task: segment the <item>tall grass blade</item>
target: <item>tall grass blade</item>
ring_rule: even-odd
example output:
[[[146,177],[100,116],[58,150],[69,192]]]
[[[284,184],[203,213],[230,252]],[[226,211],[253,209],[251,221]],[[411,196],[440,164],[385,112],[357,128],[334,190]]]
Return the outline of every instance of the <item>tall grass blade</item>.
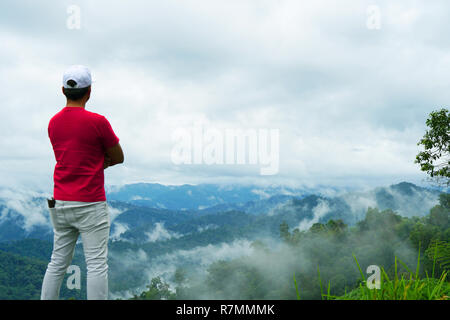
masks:
[[[295,288],[296,290],[297,300],[300,300],[300,295],[296,279],[295,275],[295,271],[293,275],[293,276]]]

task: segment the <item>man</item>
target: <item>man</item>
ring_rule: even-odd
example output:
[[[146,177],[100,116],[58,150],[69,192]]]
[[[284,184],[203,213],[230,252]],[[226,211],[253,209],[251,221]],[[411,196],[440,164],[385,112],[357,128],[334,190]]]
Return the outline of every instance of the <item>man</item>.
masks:
[[[108,280],[107,249],[110,227],[109,211],[106,202],[104,183],[104,169],[124,161],[124,157],[119,141],[107,119],[101,115],[85,110],[85,106],[90,97],[91,89],[91,73],[85,66],[76,65],[67,69],[63,76],[63,86],[62,90],[67,99],[66,106],[49,121],[48,132],[57,163],[54,172],[54,200],[49,200],[49,209],[54,231],[54,240],[52,256],[43,280],[41,295],[42,300],[58,299],[61,285],[67,269],[72,260],[77,239],[81,235],[87,268],[87,298],[98,300],[108,298]]]

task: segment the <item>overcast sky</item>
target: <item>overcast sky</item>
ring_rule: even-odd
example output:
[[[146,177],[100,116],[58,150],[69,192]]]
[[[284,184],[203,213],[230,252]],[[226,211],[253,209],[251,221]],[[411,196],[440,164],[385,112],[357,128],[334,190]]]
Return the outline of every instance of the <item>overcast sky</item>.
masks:
[[[419,183],[426,177],[413,162],[419,148],[416,144],[425,132],[425,120],[430,112],[449,105],[450,44],[448,16],[450,5],[449,1],[301,1],[297,0],[157,1],[46,1],[2,0],[0,4],[0,148],[0,184],[29,187],[51,190],[55,160],[47,134],[48,120],[66,104],[61,91],[62,72],[71,64],[84,64],[91,69],[95,81],[87,109],[107,116],[120,140],[125,153],[125,164],[106,170],[106,184],[119,184],[141,181],[174,184],[208,182],[213,183],[226,182],[325,185],[385,185],[406,180]],[[180,128],[190,128],[195,124],[223,132],[227,129],[279,129],[279,171],[273,175],[260,175],[260,165],[176,165],[170,157],[176,143],[172,135]],[[76,12],[68,10],[71,4],[80,9],[80,29],[74,29]]]

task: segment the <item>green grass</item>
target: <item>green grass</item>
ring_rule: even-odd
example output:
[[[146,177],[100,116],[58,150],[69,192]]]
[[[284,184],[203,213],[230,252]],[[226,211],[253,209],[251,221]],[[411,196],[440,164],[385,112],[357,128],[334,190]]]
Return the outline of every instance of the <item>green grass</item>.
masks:
[[[327,294],[323,293],[322,281],[320,275],[320,269],[318,268],[319,283],[322,299],[335,300],[450,300],[450,284],[447,278],[447,271],[443,272],[440,277],[434,278],[434,263],[431,278],[427,273],[425,278],[420,278],[419,274],[420,266],[420,250],[419,252],[416,269],[414,273],[399,259],[395,256],[394,269],[394,275],[390,278],[384,269],[381,266],[380,289],[369,289],[367,285],[367,281],[356,257],[353,256],[361,276],[361,280],[359,287],[341,296],[334,296],[330,294],[330,283],[328,282]],[[294,275],[294,282],[297,294],[297,298],[300,299],[299,287]],[[399,273],[397,264],[401,264],[407,271],[407,273]]]

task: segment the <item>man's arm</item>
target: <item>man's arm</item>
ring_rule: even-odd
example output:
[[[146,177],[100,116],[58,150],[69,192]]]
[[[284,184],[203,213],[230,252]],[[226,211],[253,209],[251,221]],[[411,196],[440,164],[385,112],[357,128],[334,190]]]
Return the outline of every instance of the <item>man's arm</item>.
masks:
[[[106,150],[105,156],[104,167],[105,169],[110,166],[113,166],[117,164],[125,162],[124,161],[124,156],[123,151],[120,145],[120,143],[117,143],[116,145],[107,149]]]

